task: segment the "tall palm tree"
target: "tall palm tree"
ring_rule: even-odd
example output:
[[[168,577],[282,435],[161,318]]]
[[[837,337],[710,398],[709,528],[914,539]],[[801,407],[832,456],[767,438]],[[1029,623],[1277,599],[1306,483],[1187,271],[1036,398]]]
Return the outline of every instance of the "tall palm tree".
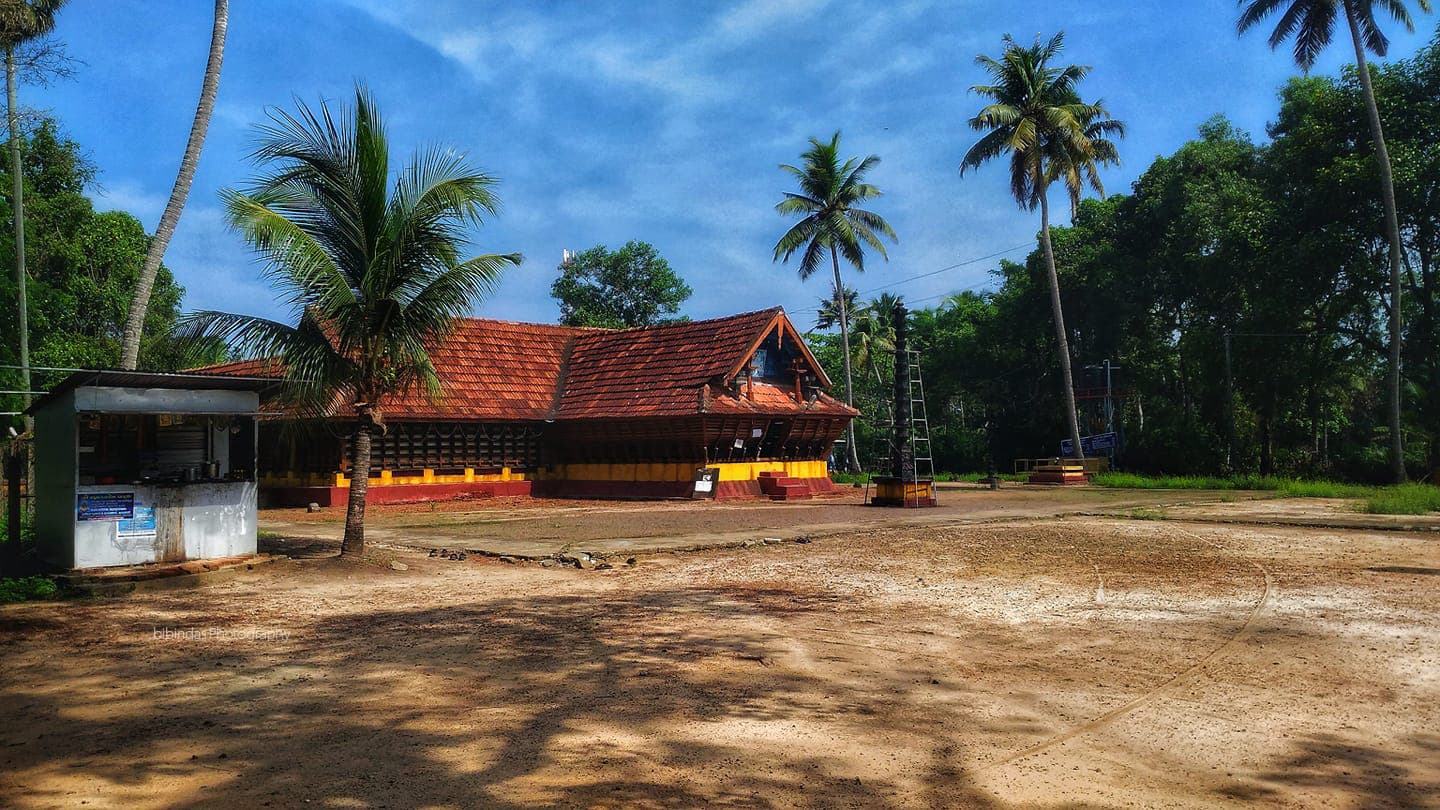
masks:
[[[1343,12],[1349,30],[1373,139],[1380,176],[1385,223],[1390,244],[1390,347],[1388,389],[1389,398],[1390,457],[1393,478],[1397,484],[1406,481],[1401,420],[1402,264],[1402,247],[1392,169],[1367,60],[1366,50],[1382,58],[1388,53],[1389,40],[1380,29],[1374,10],[1377,3],[1410,32],[1414,30],[1414,22],[1405,0],[1238,0],[1242,13],[1236,25],[1241,35],[1276,13],[1283,12],[1268,41],[1273,50],[1292,37],[1295,41],[1293,51],[1296,63],[1307,72],[1312,68],[1320,52],[1331,43],[1337,16]],[[1415,0],[1422,12],[1429,13],[1432,8],[1430,0]]]
[[[0,4],[0,43],[4,48],[10,161],[12,178],[12,207],[14,214],[14,235],[17,293],[19,352],[21,371],[22,399],[26,409],[30,404],[31,378],[29,360],[27,291],[28,276],[25,257],[24,189],[20,140],[20,121],[18,105],[16,49],[25,42],[41,37],[53,30],[56,14],[65,0],[3,0]],[[27,429],[32,420],[26,416]]]
[[[838,130],[828,142],[809,138],[810,148],[802,154],[802,168],[783,163],[780,168],[794,176],[799,186],[799,193],[786,192],[775,208],[781,215],[802,217],[776,242],[773,257],[776,262],[788,261],[795,252],[801,251],[799,274],[802,280],[811,277],[827,253],[831,259],[834,288],[838,294],[845,289],[840,272],[839,257],[843,256],[859,273],[864,271],[864,249],[867,245],[888,260],[881,235],[898,242],[893,229],[880,215],[856,206],[883,195],[879,189],[865,181],[865,176],[881,159],[873,154],[862,159],[850,158],[842,163],[839,157],[840,134]],[[853,404],[853,384],[851,364],[849,319],[846,307],[840,306],[839,311],[847,404]],[[853,423],[848,428],[847,442],[849,462],[853,470],[860,470]]]
[[[137,367],[144,322],[154,283],[166,249],[175,230],[192,184],[216,99],[228,27],[228,0],[216,0],[211,42],[198,105],[176,180],[139,274],[122,335],[120,366],[130,371]]]
[[[1048,187],[1054,181],[1084,176],[1084,166],[1105,160],[1086,134],[1099,124],[1113,120],[1102,103],[1081,103],[1077,86],[1089,73],[1088,67],[1074,65],[1058,66],[1051,63],[1063,51],[1063,31],[1044,44],[1037,38],[1032,46],[1022,47],[1006,34],[1000,59],[980,54],[975,62],[989,74],[992,84],[974,86],[970,90],[990,101],[968,124],[985,135],[967,151],[960,167],[961,175],[1005,154],[1009,156],[1011,193],[1024,210],[1041,209],[1040,238],[1047,272],[1068,428],[1077,457],[1083,457],[1073,386],[1070,357],[1050,230]]]
[[[1120,162],[1118,148],[1112,138],[1122,138],[1125,134],[1124,122],[1105,116],[1098,115],[1091,111],[1088,115],[1082,116],[1080,121],[1089,151],[1077,153],[1067,149],[1063,155],[1063,160],[1056,161],[1052,168],[1053,179],[1063,180],[1070,199],[1072,224],[1078,215],[1078,207],[1087,186],[1103,198],[1105,192],[1099,173],[1100,166],[1117,166]]]
[[[342,556],[360,556],[364,547],[364,517],[372,434],[384,430],[383,402],[393,394],[421,390],[438,397],[442,390],[427,352],[495,281],[504,267],[520,264],[519,254],[483,255],[462,261],[466,229],[499,210],[492,177],[471,168],[463,155],[439,146],[422,151],[391,181],[387,137],[370,94],[357,86],[354,107],[335,114],[322,102],[317,112],[300,103],[297,115],[274,111],[254,157],[271,168],[248,192],[222,191],[228,221],[266,261],[265,275],[298,316],[298,326],[255,317],[208,311],[186,316],[181,329],[189,339],[219,338],[235,345],[245,355],[278,359],[285,370],[295,408],[328,417],[338,410],[353,416],[351,479]]]

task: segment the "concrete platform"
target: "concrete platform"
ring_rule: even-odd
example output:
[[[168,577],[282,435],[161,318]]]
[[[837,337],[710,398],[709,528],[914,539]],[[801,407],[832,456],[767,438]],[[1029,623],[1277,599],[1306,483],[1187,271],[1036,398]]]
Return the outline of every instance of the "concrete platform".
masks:
[[[78,569],[57,576],[56,581],[64,590],[89,595],[112,595],[140,591],[193,587],[222,580],[239,572],[285,559],[284,555],[258,554],[172,563],[156,563],[105,568]]]

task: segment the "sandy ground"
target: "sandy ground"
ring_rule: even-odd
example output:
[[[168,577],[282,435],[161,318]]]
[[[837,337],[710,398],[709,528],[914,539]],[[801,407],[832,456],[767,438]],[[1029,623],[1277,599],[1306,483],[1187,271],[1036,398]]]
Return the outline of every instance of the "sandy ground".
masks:
[[[208,587],[85,602],[0,607],[0,803],[16,807],[1006,807],[1278,805],[1352,807],[1422,807],[1440,795],[1440,554],[1436,535],[1069,517],[954,526],[875,527],[809,542],[640,558],[638,565],[588,572],[472,557],[460,563],[389,548],[408,570],[319,559],[275,564]]]
[[[1009,485],[998,491],[974,485],[948,485],[941,491],[939,508],[911,510],[880,509],[863,506],[864,490],[846,488],[833,495],[792,503],[745,500],[717,502],[621,502],[538,500],[523,498],[372,506],[367,516],[367,536],[380,544],[426,548],[439,547],[536,558],[577,551],[613,555],[692,549],[770,538],[817,537],[879,528],[904,526],[927,527],[1082,514],[1154,515],[1187,505],[1215,508],[1240,508],[1251,498],[1269,497],[1263,493],[1227,493],[1196,491],[1144,491],[1081,487],[1056,488]],[[344,510],[331,508],[317,513],[288,509],[261,511],[260,528],[268,534],[293,541],[272,550],[284,554],[318,540],[322,546],[338,544],[343,530]]]

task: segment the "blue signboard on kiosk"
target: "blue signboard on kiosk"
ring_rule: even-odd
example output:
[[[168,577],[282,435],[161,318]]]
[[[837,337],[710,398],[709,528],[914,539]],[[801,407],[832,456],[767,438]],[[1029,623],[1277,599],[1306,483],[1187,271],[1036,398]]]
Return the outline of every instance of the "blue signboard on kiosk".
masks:
[[[129,520],[135,517],[134,492],[124,493],[77,493],[76,516],[77,521],[110,521]]]

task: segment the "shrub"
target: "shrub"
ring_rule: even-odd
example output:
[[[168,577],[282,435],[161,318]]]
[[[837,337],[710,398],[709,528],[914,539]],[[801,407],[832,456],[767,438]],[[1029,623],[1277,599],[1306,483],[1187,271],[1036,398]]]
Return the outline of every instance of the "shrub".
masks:
[[[29,601],[53,599],[58,597],[59,590],[54,580],[48,577],[40,576],[31,576],[18,578],[0,579],[0,604],[15,603]]]

